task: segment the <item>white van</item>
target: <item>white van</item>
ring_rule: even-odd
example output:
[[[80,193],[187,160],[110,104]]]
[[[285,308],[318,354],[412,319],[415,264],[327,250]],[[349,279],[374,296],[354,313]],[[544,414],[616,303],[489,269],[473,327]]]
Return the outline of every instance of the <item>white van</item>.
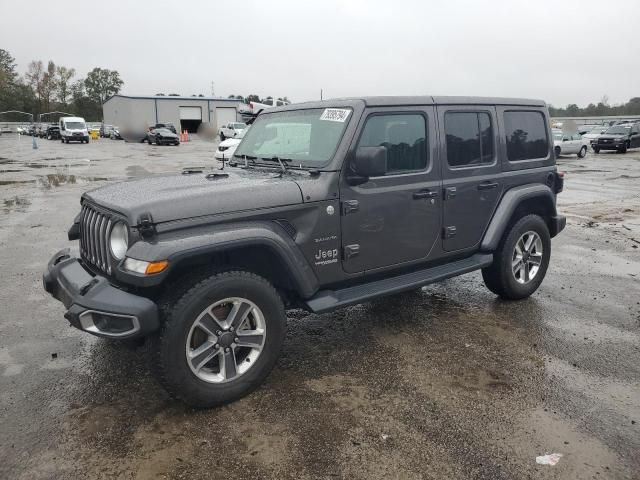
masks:
[[[89,143],[89,135],[84,118],[78,117],[64,117],[59,120],[61,140],[64,143],[68,143],[71,141],[76,141]]]

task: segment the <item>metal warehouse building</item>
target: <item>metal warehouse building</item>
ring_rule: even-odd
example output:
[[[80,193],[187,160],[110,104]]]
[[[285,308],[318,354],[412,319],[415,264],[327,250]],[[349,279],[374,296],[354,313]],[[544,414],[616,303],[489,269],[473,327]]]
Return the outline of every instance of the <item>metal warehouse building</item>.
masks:
[[[226,123],[239,121],[238,109],[243,103],[235,99],[229,99],[210,97],[156,96],[127,96],[118,94],[111,97],[103,105],[103,113],[104,123],[121,127],[139,127],[143,125],[148,126],[158,123],[172,123],[178,128],[195,133],[201,124],[210,124],[217,128]]]

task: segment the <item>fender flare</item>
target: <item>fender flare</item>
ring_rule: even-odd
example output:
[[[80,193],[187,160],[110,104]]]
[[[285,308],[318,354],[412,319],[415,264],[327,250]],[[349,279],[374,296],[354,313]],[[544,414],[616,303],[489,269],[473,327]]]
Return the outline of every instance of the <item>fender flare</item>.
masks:
[[[518,207],[523,201],[535,198],[539,198],[543,202],[548,202],[552,207],[551,217],[557,216],[555,196],[549,186],[542,184],[536,184],[534,185],[526,185],[509,189],[503,196],[491,220],[483,238],[480,249],[482,251],[495,251],[499,243],[512,216]]]
[[[118,268],[116,274],[121,280],[141,286],[159,285],[181,262],[197,256],[220,253],[238,248],[253,246],[264,247],[275,255],[287,271],[292,285],[302,298],[309,298],[319,289],[319,281],[299,248],[283,228],[273,222],[245,222],[222,225],[206,226],[173,232],[162,235],[156,240],[135,242],[126,253],[128,257],[146,261],[169,260],[169,268],[160,274],[147,277],[122,270]]]

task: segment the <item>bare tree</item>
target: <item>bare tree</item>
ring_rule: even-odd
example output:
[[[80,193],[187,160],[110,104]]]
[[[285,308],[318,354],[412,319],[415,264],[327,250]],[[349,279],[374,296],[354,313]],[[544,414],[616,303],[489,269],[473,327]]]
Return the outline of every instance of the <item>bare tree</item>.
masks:
[[[25,76],[29,84],[36,95],[38,105],[38,109],[41,113],[42,109],[42,81],[44,70],[43,62],[39,60],[40,61],[32,61],[28,66],[27,72]]]
[[[42,78],[41,94],[42,96],[44,109],[47,111],[51,110],[50,104],[52,96],[55,90],[56,84],[56,68],[54,62],[50,60],[47,66],[47,70],[43,73]]]
[[[68,68],[64,66],[57,66],[56,69],[56,89],[57,97],[61,104],[66,105],[68,96],[70,96],[71,80],[75,75],[75,68]]]

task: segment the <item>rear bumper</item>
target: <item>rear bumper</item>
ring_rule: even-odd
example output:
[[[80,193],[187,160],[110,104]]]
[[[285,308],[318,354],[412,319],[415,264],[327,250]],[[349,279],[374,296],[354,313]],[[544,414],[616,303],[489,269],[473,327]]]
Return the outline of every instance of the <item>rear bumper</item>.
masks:
[[[69,249],[64,249],[55,254],[51,259],[43,276],[43,288],[68,309],[64,316],[74,327],[100,337],[126,339],[144,337],[158,328],[159,324],[158,307],[152,300],[123,291],[110,284],[106,278],[90,274],[82,265],[79,259],[70,254]]]
[[[566,225],[566,217],[561,215],[557,215],[550,218],[549,222],[549,226],[550,236],[554,237],[560,233],[564,229]]]

